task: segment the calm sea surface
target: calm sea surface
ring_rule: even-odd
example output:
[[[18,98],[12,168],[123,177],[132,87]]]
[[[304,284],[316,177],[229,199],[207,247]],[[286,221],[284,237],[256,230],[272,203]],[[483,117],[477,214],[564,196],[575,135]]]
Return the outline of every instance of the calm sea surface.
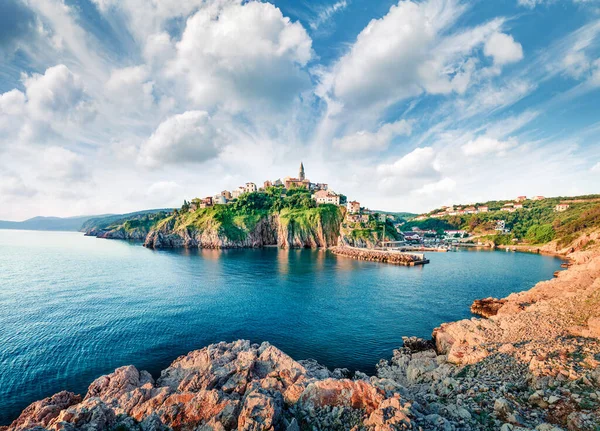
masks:
[[[128,363],[156,374],[178,356],[217,341],[244,338],[254,342],[269,341],[297,359],[314,358],[330,367],[343,367],[371,372],[380,358],[389,358],[404,334],[429,337],[433,328],[443,322],[470,317],[469,306],[476,297],[501,296],[532,287],[539,280],[551,278],[561,263],[558,259],[536,255],[485,251],[427,254],[432,263],[424,267],[402,267],[350,260],[322,251],[300,250],[154,251],[143,248],[140,244],[86,237],[78,233],[37,232],[0,230],[0,425],[8,424],[27,404],[63,389],[84,393],[91,380]]]

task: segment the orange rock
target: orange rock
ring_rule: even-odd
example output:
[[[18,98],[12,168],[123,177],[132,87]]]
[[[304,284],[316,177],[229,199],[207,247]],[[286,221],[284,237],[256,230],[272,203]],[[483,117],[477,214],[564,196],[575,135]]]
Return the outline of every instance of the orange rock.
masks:
[[[384,399],[383,394],[367,382],[362,380],[354,381],[346,379],[339,380],[333,379],[320,380],[309,385],[301,396],[299,401],[304,407],[313,408],[328,406],[339,406],[350,407],[356,409],[363,409],[369,414],[375,410]]]

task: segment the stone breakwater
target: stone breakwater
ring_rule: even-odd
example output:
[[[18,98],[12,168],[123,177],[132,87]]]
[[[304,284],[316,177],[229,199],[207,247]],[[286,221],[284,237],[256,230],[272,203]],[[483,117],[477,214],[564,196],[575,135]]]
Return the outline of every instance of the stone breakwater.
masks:
[[[380,431],[405,430],[598,431],[600,427],[600,251],[570,252],[573,265],[554,279],[539,283],[529,291],[510,295],[503,301],[484,301],[489,319],[476,318],[445,324],[435,330],[433,340],[405,338],[403,347],[395,350],[390,360],[381,360],[373,377],[340,369],[331,371],[313,361],[296,361],[267,342],[259,345],[244,341],[215,344],[177,358],[156,380],[148,373],[127,365],[95,380],[84,396],[63,392],[32,404],[8,427],[0,427],[0,431],[46,430],[169,430],[197,431],[252,430],[275,431],[327,430]]]
[[[420,265],[428,263],[430,262],[423,257],[425,255],[401,253],[397,252],[357,248],[342,246],[337,246],[329,248],[334,254],[359,260],[394,264],[398,265],[411,266]]]

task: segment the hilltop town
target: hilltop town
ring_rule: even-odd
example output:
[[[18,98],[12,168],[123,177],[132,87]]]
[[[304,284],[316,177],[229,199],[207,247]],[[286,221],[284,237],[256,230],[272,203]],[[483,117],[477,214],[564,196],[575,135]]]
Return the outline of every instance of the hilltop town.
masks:
[[[400,220],[393,215],[375,211],[362,207],[356,200],[348,201],[345,195],[331,190],[328,184],[308,180],[302,162],[297,177],[288,177],[272,181],[267,179],[260,188],[254,183],[248,182],[234,190],[224,190],[216,195],[184,201],[182,206],[170,212],[162,211],[150,213],[146,212],[119,219],[100,219],[87,224],[85,228],[86,234],[102,238],[143,240],[148,248],[171,247],[227,248],[272,246],[289,247],[329,247],[341,244],[349,246],[373,248],[382,240],[395,241],[402,239],[397,225]]]
[[[234,202],[244,194],[253,193],[262,193],[273,187],[287,190],[299,188],[304,189],[311,192],[312,197],[317,204],[330,204],[339,205],[345,203],[346,197],[330,190],[328,184],[324,183],[314,183],[306,178],[303,162],[301,162],[299,170],[298,177],[286,177],[282,180],[278,179],[274,181],[269,180],[265,180],[262,187],[258,187],[254,182],[248,182],[231,191],[225,190],[218,194],[200,199],[200,198],[192,199],[191,203],[184,202],[184,206],[190,211],[210,207],[214,205],[222,205]]]

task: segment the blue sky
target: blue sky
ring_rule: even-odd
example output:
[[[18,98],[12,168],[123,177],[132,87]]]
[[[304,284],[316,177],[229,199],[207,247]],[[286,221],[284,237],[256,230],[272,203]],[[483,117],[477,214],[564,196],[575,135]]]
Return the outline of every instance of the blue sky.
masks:
[[[0,5],[0,219],[18,219],[39,215],[72,215],[117,212],[178,205],[185,199],[214,194],[252,180],[257,183],[295,174],[301,159],[311,180],[324,183],[371,208],[417,212],[452,203],[467,203],[523,195],[568,195],[600,192],[600,0],[393,1],[359,0],[315,1],[286,0],[267,2],[232,0],[4,0]]]

